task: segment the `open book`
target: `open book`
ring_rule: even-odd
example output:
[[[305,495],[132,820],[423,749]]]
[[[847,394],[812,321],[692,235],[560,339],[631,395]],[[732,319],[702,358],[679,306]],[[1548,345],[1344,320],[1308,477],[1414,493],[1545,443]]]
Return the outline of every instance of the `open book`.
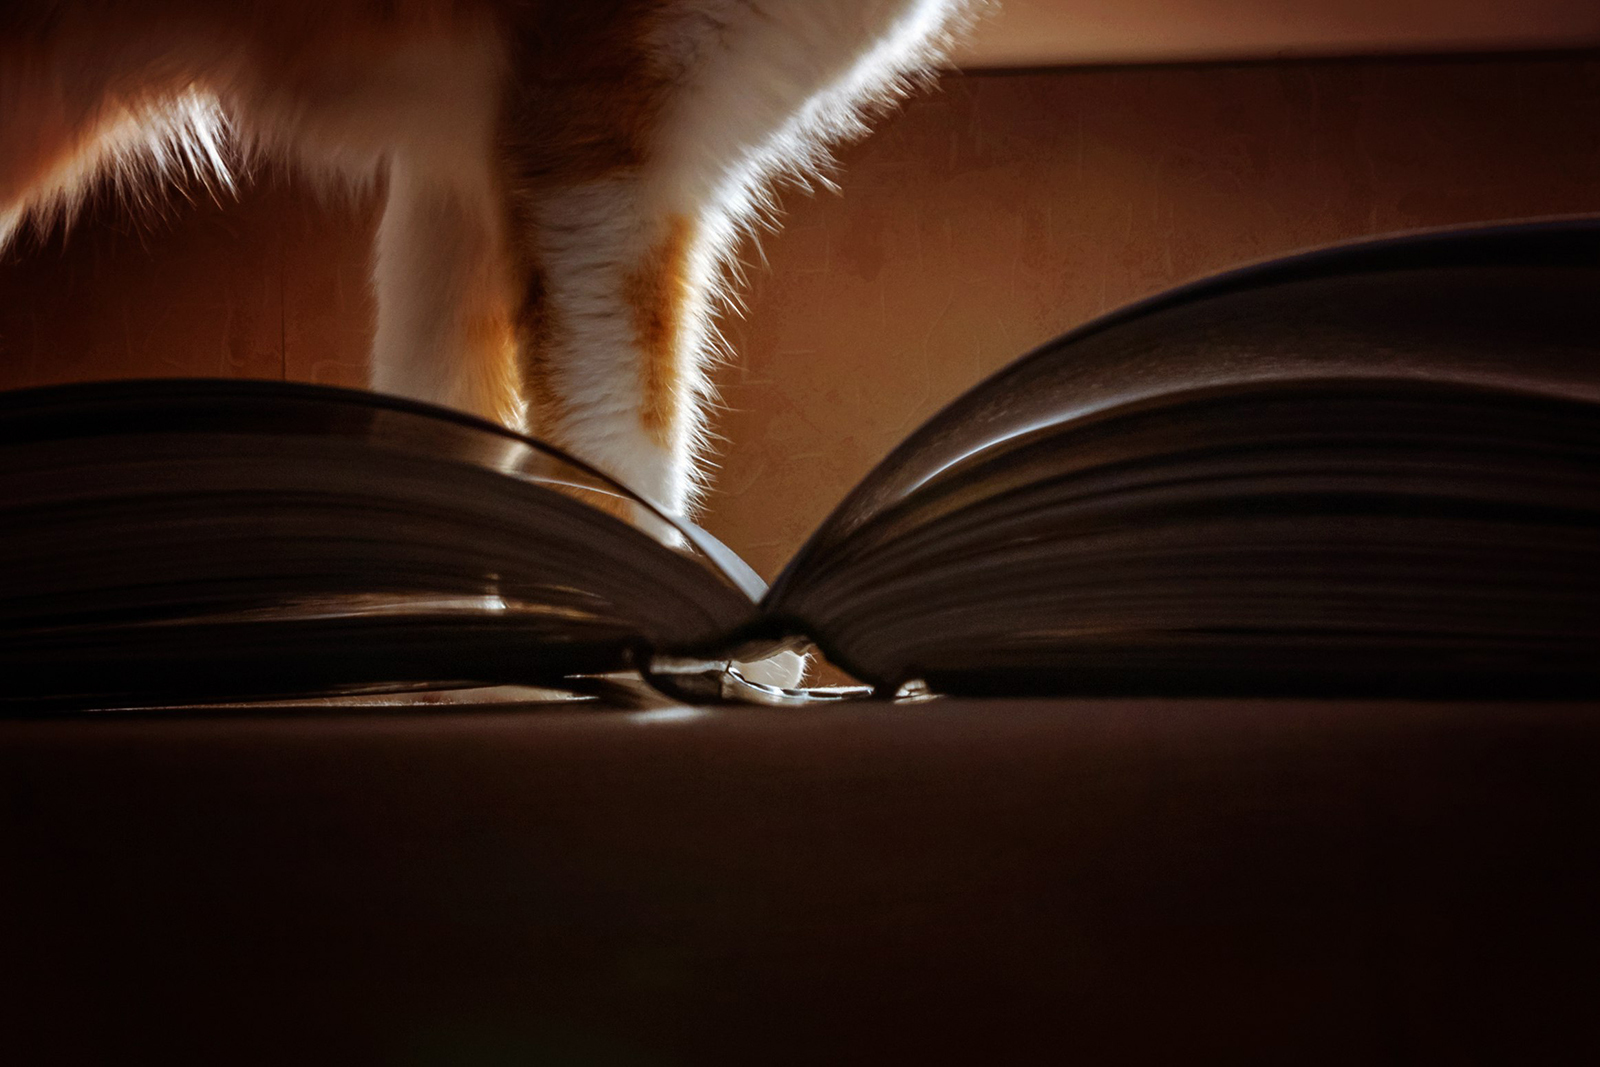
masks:
[[[551,685],[628,670],[681,697],[800,698],[743,681],[728,665],[809,643],[881,693],[915,684],[956,693],[1562,695],[1600,693],[1600,221],[1574,221],[1403,237],[1292,257],[1190,285],[1089,324],[1026,356],[961,397],[912,435],[851,492],[770,587],[704,532],[682,523],[675,547],[569,493],[629,493],[542,443],[449,411],[350,390],[256,381],[134,381],[29,389],[0,398],[0,700],[87,706],[332,694],[426,685]]]

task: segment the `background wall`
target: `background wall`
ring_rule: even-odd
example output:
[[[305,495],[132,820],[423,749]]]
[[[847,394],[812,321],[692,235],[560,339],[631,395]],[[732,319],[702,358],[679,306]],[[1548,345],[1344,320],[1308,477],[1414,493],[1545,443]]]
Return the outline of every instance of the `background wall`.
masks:
[[[1600,7],[1591,0],[1026,0],[1024,0],[989,0],[984,18],[954,56],[961,68],[1206,61],[1271,58],[1497,52],[1600,44]]]
[[[1600,210],[1600,58],[1381,60],[957,75],[843,155],[842,197],[786,195],[786,228],[762,242],[766,265],[752,268],[745,317],[726,326],[741,360],[723,371],[722,466],[704,513],[706,525],[770,576],[869,465],[948,399],[1032,346],[1128,300],[1239,262],[1359,235],[1421,226]],[[322,204],[282,177],[263,174],[235,202],[174,198],[162,220],[133,225],[122,211],[97,209],[70,235],[11,253],[0,267],[0,387],[132,374],[229,374],[360,385],[372,310],[364,285],[371,204]]]

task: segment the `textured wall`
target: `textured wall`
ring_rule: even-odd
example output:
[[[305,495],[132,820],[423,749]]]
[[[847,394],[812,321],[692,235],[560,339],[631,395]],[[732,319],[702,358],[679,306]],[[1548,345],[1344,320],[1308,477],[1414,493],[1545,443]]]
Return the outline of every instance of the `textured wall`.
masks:
[[[955,77],[843,156],[842,197],[788,195],[786,228],[763,242],[767,265],[752,269],[746,316],[727,325],[742,359],[721,373],[728,410],[717,423],[727,442],[716,487],[707,500],[706,524],[770,575],[870,464],[949,398],[1027,349],[1103,311],[1186,279],[1251,259],[1358,235],[1421,226],[1600,209],[1600,60],[1397,61],[1055,72]],[[165,223],[133,227],[118,212],[98,211],[67,240],[12,254],[0,272],[0,386],[100,376],[165,373],[236,374],[358,384],[371,312],[363,281],[371,207],[324,204],[268,179],[229,204],[174,201]]]
[[[708,526],[773,572],[850,485],[906,433],[977,379],[1030,348],[1104,311],[1182,281],[1248,260],[1363,234],[1461,222],[1600,209],[1600,63],[1374,63],[1105,71],[958,78],[846,156],[841,198],[790,198],[787,225],[764,249],[771,269],[754,272],[747,319],[729,329],[742,361],[725,375],[727,458],[708,508]]]

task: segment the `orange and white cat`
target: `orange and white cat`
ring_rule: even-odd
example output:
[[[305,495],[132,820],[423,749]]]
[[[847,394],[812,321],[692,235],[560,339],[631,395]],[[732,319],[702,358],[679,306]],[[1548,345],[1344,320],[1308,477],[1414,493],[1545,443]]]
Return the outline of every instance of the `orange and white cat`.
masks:
[[[698,481],[716,303],[735,241],[765,211],[774,179],[814,171],[828,145],[859,132],[862,109],[891,98],[938,55],[969,0],[0,0],[0,244],[27,219],[69,214],[97,174],[147,184],[171,166],[206,172],[225,184],[236,149],[283,158],[325,179],[382,182],[387,193],[372,271],[378,306],[370,379],[375,389],[458,407],[537,434],[579,455],[678,515],[691,508]]]

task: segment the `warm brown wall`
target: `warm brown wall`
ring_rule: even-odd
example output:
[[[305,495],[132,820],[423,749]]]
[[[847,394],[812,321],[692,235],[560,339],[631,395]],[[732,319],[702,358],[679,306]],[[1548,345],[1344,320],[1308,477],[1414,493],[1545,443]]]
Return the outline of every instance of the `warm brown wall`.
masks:
[[[1600,62],[1376,62],[1110,70],[955,78],[845,156],[841,197],[792,198],[785,230],[765,244],[771,269],[754,275],[747,319],[728,330],[742,360],[726,377],[728,455],[708,509],[708,526],[773,572],[850,485],[905,434],[977,379],[1028,349],[1104,311],[1187,279],[1259,257],[1370,233],[1464,222],[1600,209]]]
[[[955,77],[843,157],[842,197],[789,195],[786,228],[763,242],[769,267],[753,271],[746,318],[726,330],[742,357],[722,374],[727,411],[716,427],[728,440],[705,522],[769,574],[872,462],[949,398],[1028,348],[1107,309],[1202,273],[1303,246],[1392,229],[1600,209],[1600,60],[1553,60],[1399,61],[1056,72]],[[156,227],[130,227],[117,212],[99,212],[68,241],[15,256],[0,271],[0,386],[134,373],[245,374],[358,384],[371,312],[363,281],[370,211],[327,206],[270,181],[224,209],[201,199]]]
[[[369,204],[323,203],[270,174],[251,183],[237,200],[195,189],[165,198],[158,215],[137,222],[117,203],[99,203],[64,236],[24,244],[0,262],[0,387],[137,375],[188,375],[287,378],[354,386],[363,385],[372,308],[365,275],[373,214]]]
[[[959,66],[966,69],[1277,58],[1509,51],[1600,44],[1600,5],[1590,0],[1185,0],[992,0],[971,36],[955,53]]]

